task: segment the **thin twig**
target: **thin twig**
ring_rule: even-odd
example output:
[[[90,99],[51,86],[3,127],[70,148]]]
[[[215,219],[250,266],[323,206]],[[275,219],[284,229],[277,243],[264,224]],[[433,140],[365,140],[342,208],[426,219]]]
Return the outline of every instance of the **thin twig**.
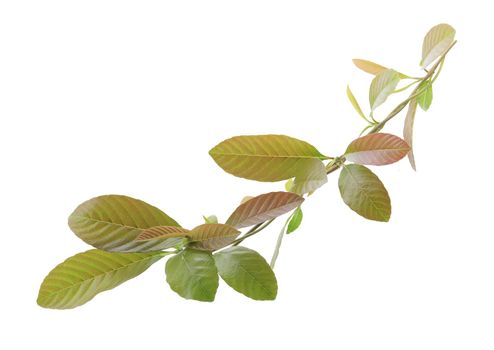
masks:
[[[278,236],[277,242],[273,254],[270,264],[271,269],[274,269],[276,261],[278,257],[283,238],[285,234],[288,223],[293,216],[293,212],[283,226]]]
[[[241,243],[241,242],[247,238],[252,236],[261,231],[274,221],[274,219],[272,219],[256,225],[251,228],[246,234],[232,242],[232,246],[236,246]]]

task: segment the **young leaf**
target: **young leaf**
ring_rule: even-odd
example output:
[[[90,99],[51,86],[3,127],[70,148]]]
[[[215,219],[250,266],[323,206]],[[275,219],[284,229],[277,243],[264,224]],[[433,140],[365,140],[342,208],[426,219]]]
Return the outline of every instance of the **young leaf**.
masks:
[[[68,223],[72,231],[85,242],[99,249],[109,251],[134,252],[154,251],[167,248],[159,241],[152,241],[140,242],[135,240],[143,230],[156,226],[179,226],[177,222],[157,208],[137,199],[120,195],[105,195],[88,200],[78,206],[69,218]]]
[[[255,197],[252,196],[247,196],[243,197],[240,203],[242,204],[248,201],[253,198]]]
[[[456,32],[454,28],[447,24],[439,24],[430,29],[426,35],[423,42],[422,51],[422,59],[420,65],[424,68],[428,66],[443,54],[453,42]]]
[[[354,63],[356,67],[367,73],[374,75],[376,75],[388,69],[388,68],[373,62],[367,60],[359,59],[353,59],[353,63]],[[398,72],[399,75],[401,79],[405,79],[410,78],[408,75]]]
[[[137,236],[136,241],[151,241],[159,243],[160,248],[165,249],[177,246],[183,244],[190,231],[186,229],[180,227],[174,226],[156,226],[148,229],[144,230]]]
[[[287,231],[286,233],[289,234],[297,230],[301,223],[303,218],[303,213],[300,206],[295,211],[293,215],[288,224]]]
[[[354,108],[355,110],[365,121],[369,122],[367,118],[362,111],[362,110],[358,102],[352,92],[349,86],[347,86],[347,96],[350,102]]]
[[[417,101],[422,110],[427,111],[429,108],[432,102],[433,96],[432,83],[429,81],[425,81],[423,87],[424,91],[417,97]]]
[[[214,301],[218,285],[218,273],[211,253],[206,251],[191,249],[186,249],[168,260],[165,267],[166,275],[166,279],[172,290],[181,296],[186,299],[192,299],[200,301]]]
[[[205,221],[205,223],[213,224],[217,224],[218,223],[218,219],[217,216],[213,215],[211,215],[207,217],[205,216],[203,216],[203,217]]]
[[[191,247],[204,250],[216,250],[224,247],[232,243],[237,238],[240,233],[237,229],[230,225],[226,224],[204,224],[199,226],[198,226],[189,232],[189,237],[192,242]]]
[[[414,170],[416,170],[416,166],[414,157],[413,148],[413,129],[417,106],[417,99],[412,99],[409,104],[404,126],[403,134],[405,142],[410,146],[410,150],[408,153],[408,158],[411,165]]]
[[[256,136],[239,136],[228,139],[215,146],[209,153],[215,161],[223,170],[235,176],[253,180],[271,182],[285,180],[294,177],[313,159],[328,159],[323,155],[313,146],[303,141],[290,137],[282,135],[258,135]]]
[[[327,183],[327,175],[325,167],[322,161],[318,159],[307,160],[305,167],[301,168],[298,175],[294,179],[291,191],[300,195],[307,193],[311,193],[326,183]]]
[[[385,67],[373,62],[367,60],[361,59],[353,59],[353,63],[356,64],[354,65],[363,71],[370,74],[376,75],[388,69],[388,68]]]
[[[377,74],[372,81],[369,91],[369,100],[372,111],[385,102],[389,95],[391,95],[400,81],[400,77],[398,73],[392,69],[388,69]]]
[[[150,266],[168,253],[161,252],[141,253],[112,253],[94,249],[72,256],[56,267],[47,275],[40,287],[37,303],[42,307],[56,309],[67,309],[79,306],[87,302],[99,293],[113,288],[128,280],[137,276],[143,272]]]
[[[244,247],[236,246],[224,250],[215,254],[214,259],[219,273],[222,279],[231,287],[238,292],[246,296],[255,300],[273,300],[276,298],[278,286],[274,273],[264,258],[259,254],[253,250]]]
[[[285,186],[284,186],[286,191],[288,192],[292,192],[293,185],[294,179],[295,178],[291,178],[289,179],[285,182]]]
[[[283,238],[287,232],[286,232],[289,221],[291,218],[290,216],[285,222],[280,231],[278,235],[278,239],[277,239],[275,247],[271,260],[270,265],[271,269],[274,269],[277,259],[279,255],[281,246],[283,239]]]
[[[231,214],[226,223],[237,228],[242,228],[259,224],[282,215],[292,210],[301,204],[305,199],[295,193],[287,192],[271,192],[257,196],[242,204]]]
[[[358,164],[375,165],[387,165],[398,161],[405,157],[410,149],[409,145],[405,141],[398,137],[390,134],[382,133],[374,133],[358,138],[350,143],[344,155],[347,160]]]
[[[377,176],[364,166],[356,164],[344,165],[340,174],[339,181],[339,188],[342,199],[349,207],[360,215],[370,220],[383,221],[389,221],[391,213],[391,205],[388,193],[384,186]]]

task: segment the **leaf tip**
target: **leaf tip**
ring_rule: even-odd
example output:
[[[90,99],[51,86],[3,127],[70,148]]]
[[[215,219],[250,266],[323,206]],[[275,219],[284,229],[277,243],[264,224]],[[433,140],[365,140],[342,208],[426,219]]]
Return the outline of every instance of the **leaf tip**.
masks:
[[[44,303],[42,298],[41,293],[39,293],[37,298],[36,301],[37,305],[44,308],[46,307]]]
[[[264,299],[258,299],[261,300],[268,301],[272,301],[276,300],[277,296],[277,291],[275,292],[270,296],[269,296]]]

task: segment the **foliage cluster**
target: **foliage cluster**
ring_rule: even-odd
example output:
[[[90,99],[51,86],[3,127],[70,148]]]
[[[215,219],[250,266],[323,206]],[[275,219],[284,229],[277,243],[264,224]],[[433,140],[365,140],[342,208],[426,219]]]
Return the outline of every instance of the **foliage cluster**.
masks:
[[[256,300],[274,300],[279,287],[273,270],[284,235],[298,230],[303,218],[302,203],[315,191],[326,183],[328,175],[339,170],[338,188],[344,203],[352,210],[366,219],[387,222],[391,215],[391,201],[384,184],[367,166],[382,166],[392,164],[407,156],[414,170],[415,162],[412,146],[413,128],[417,105],[426,112],[432,103],[433,85],[440,73],[447,54],[455,43],[455,30],[448,24],[439,24],[431,29],[424,38],[420,65],[426,74],[421,77],[414,77],[366,60],[357,59],[353,61],[358,68],[373,75],[369,90],[369,112],[365,113],[349,87],[347,91],[348,98],[358,115],[366,122],[359,137],[349,143],[344,153],[338,156],[327,156],[307,142],[283,135],[260,135],[238,136],[225,140],[210,150],[209,154],[223,170],[235,176],[252,180],[270,182],[286,181],[285,190],[245,198],[223,224],[214,216],[204,217],[204,221],[193,228],[184,228],[161,210],[140,200],[120,195],[105,195],[88,200],[76,208],[69,218],[69,228],[83,241],[96,248],[70,257],[52,270],[42,282],[37,302],[42,307],[58,309],[74,308],[87,302],[100,292],[111,289],[140,274],[163,257],[168,256],[165,269],[166,279],[172,290],[183,298],[204,301],[214,300],[220,278],[236,291]],[[277,218],[289,213],[288,218],[283,226],[270,264],[258,252],[240,245],[246,239],[263,230]],[[386,116],[380,121],[375,117],[378,109],[390,95],[407,91],[412,92]],[[381,132],[386,123],[400,113],[408,106],[404,124],[403,137]]]

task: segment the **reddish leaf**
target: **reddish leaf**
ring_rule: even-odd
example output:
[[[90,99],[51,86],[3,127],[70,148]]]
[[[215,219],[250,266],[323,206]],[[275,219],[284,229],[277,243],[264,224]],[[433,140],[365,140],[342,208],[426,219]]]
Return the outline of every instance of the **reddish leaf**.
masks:
[[[382,133],[376,133],[361,137],[350,143],[345,153],[345,158],[350,161],[355,163],[369,165],[387,165],[398,161],[408,154],[410,149],[409,145],[402,139],[394,135]]]
[[[166,239],[170,238],[183,237],[187,236],[189,230],[180,227],[172,226],[156,226],[147,229],[143,231],[137,236],[136,241],[146,241],[160,239]]]
[[[226,223],[237,228],[242,228],[258,224],[277,217],[286,213],[298,207],[304,200],[302,197],[294,193],[286,192],[270,192],[253,198],[240,205],[230,216]]]
[[[232,243],[237,238],[240,233],[238,230],[230,225],[224,224],[203,224],[196,227],[188,233],[192,242],[191,247],[204,250],[216,250],[224,247]]]

